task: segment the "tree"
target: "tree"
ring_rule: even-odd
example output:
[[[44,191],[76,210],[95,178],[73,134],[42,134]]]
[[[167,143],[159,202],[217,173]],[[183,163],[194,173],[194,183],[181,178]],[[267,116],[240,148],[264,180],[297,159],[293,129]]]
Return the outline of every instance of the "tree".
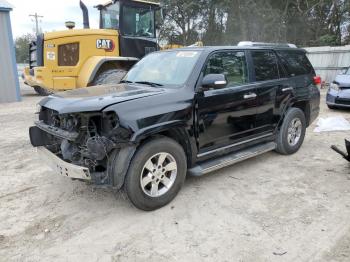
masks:
[[[338,45],[350,43],[350,0],[181,0],[177,1],[171,0],[162,0],[167,12],[166,20],[162,28],[162,37],[170,42],[175,41],[179,44],[189,44],[201,39],[207,45],[214,45],[235,44],[240,41],[288,42],[302,46],[325,45],[323,44]]]
[[[15,41],[15,45],[16,57],[17,63],[28,63],[29,59],[29,46],[30,42],[34,40],[35,38],[36,37],[32,34],[28,34],[30,33],[26,34],[16,38]]]

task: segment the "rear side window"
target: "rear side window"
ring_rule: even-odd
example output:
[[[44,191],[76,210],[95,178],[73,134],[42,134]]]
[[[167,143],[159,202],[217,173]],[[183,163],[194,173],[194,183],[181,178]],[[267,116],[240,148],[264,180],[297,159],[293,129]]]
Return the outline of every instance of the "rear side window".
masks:
[[[296,51],[291,51],[287,50],[289,51],[277,51],[278,57],[279,55],[280,60],[284,67],[287,72],[288,76],[295,76],[309,74],[315,74],[314,70],[310,62],[306,56],[304,52]]]
[[[256,81],[265,81],[269,80],[278,79],[279,77],[277,58],[274,52],[270,51],[263,50],[259,51],[253,51],[251,52],[254,65]]]

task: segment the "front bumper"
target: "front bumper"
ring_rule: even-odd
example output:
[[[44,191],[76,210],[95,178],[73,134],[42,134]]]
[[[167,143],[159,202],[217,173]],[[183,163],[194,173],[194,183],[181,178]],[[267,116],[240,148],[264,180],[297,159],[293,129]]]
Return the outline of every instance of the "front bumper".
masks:
[[[42,159],[57,173],[63,176],[78,179],[87,180],[91,180],[91,176],[90,172],[88,168],[72,164],[64,161],[50,151],[44,147],[43,146],[41,147],[37,147],[37,151],[39,154],[41,159]]]
[[[327,105],[332,106],[342,107],[346,108],[350,108],[350,92],[349,90],[343,91],[345,90],[338,91],[332,90],[334,89],[329,89],[327,93],[326,100]]]

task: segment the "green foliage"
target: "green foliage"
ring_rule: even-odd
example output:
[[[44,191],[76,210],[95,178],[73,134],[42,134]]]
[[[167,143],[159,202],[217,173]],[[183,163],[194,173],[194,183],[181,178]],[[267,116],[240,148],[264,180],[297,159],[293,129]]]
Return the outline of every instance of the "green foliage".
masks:
[[[240,41],[290,42],[300,46],[321,45],[338,45],[350,43],[350,0],[233,0],[162,0],[166,15],[160,31],[162,39],[174,44],[188,45],[200,40],[209,45],[235,44]]]
[[[15,47],[16,57],[17,63],[27,63],[29,60],[29,43],[35,39],[35,36],[31,34],[25,34],[15,39]]]

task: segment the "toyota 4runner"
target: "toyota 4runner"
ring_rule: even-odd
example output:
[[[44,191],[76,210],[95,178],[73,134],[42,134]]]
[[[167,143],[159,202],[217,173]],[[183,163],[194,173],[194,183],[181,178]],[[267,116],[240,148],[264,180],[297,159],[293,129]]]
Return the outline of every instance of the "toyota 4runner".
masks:
[[[59,174],[75,179],[89,181],[99,185],[108,185],[118,189],[123,188],[134,205],[142,210],[154,210],[167,204],[176,196],[183,184],[187,174],[199,176],[272,150],[285,155],[296,153],[302,145],[307,127],[315,120],[319,113],[320,94],[317,85],[320,81],[302,49],[287,45],[275,45],[244,43],[237,46],[219,47],[187,48],[151,53],[135,65],[119,84],[86,88],[63,92],[44,98],[39,104],[38,120],[30,130],[31,143],[43,157]]]

